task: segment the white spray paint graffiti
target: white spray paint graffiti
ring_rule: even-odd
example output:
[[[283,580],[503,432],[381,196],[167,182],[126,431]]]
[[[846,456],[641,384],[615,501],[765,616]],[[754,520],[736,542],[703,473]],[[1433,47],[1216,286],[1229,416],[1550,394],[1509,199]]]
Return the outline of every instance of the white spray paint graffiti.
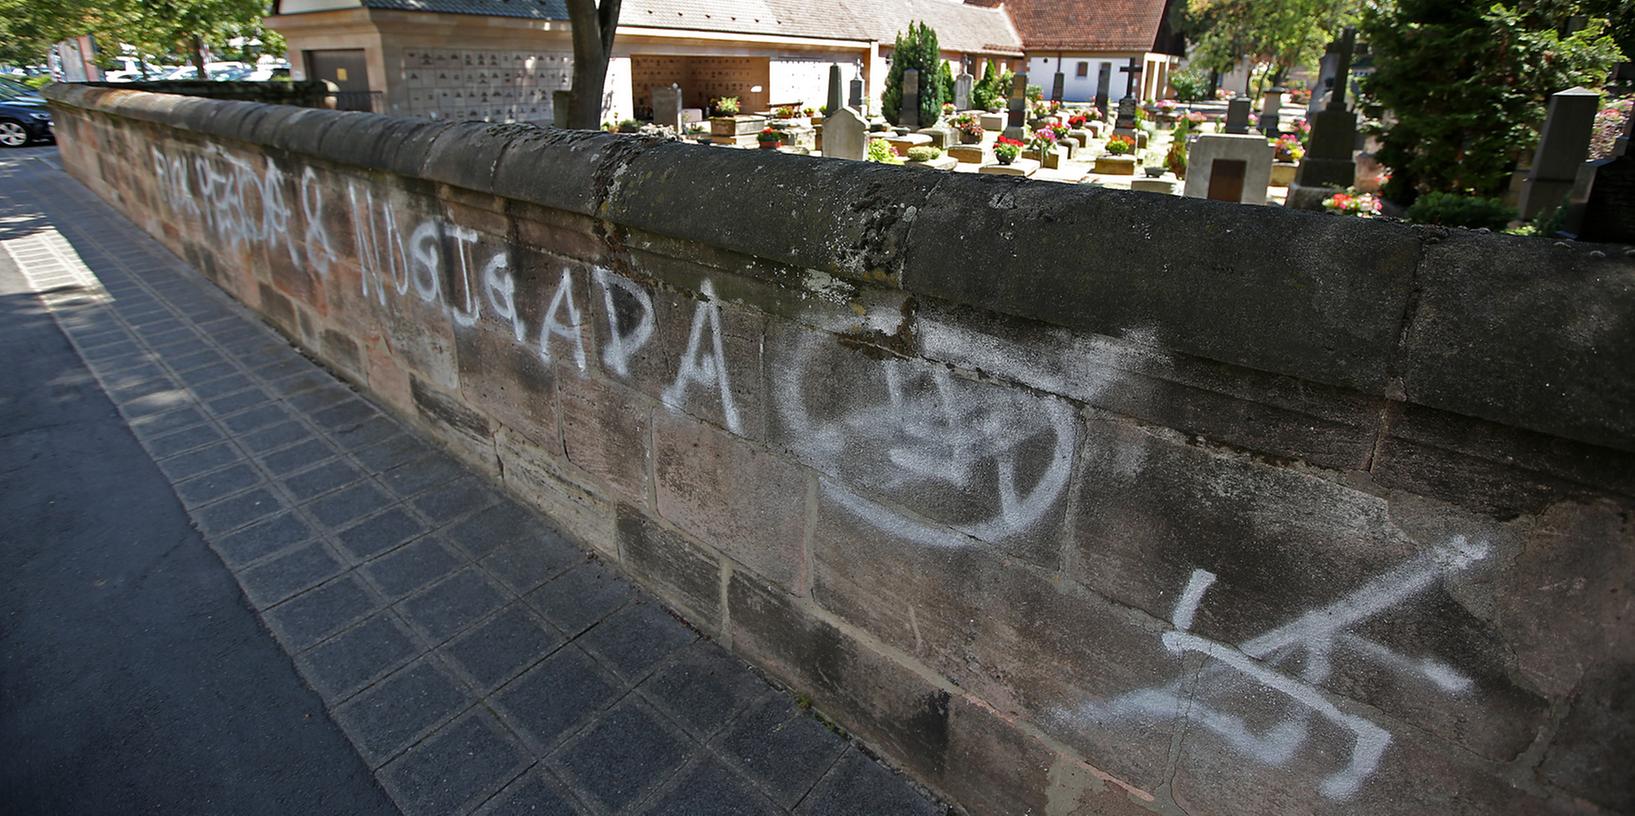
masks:
[[[1417,676],[1447,693],[1460,694],[1472,689],[1473,681],[1448,665],[1433,659],[1409,657],[1347,630],[1415,596],[1447,574],[1457,572],[1487,557],[1489,546],[1456,536],[1444,545],[1391,569],[1342,598],[1233,646],[1191,633],[1194,616],[1217,576],[1204,569],[1194,570],[1171,615],[1175,629],[1161,635],[1164,648],[1177,655],[1193,652],[1212,658],[1197,680],[1198,695],[1205,695],[1235,673],[1299,705],[1301,712],[1258,734],[1242,717],[1184,697],[1182,682],[1129,692],[1100,705],[1087,705],[1079,714],[1091,718],[1132,718],[1144,715],[1170,716],[1185,709],[1189,722],[1204,725],[1236,749],[1269,766],[1280,766],[1292,759],[1308,739],[1312,715],[1321,716],[1354,736],[1347,765],[1324,778],[1318,790],[1329,799],[1347,800],[1374,773],[1392,738],[1390,733],[1367,718],[1340,710],[1316,687],[1332,673],[1331,659],[1339,645],[1351,648],[1404,675]],[[1277,668],[1298,655],[1304,658],[1298,676]]]
[[[168,156],[156,146],[150,149],[155,177],[166,206],[176,215],[200,218],[205,228],[234,251],[250,245],[282,249],[296,268],[309,267],[325,277],[337,257],[324,223],[324,204],[317,175],[311,167],[305,168],[296,187],[299,196],[294,208],[286,199],[287,177],[271,158],[261,157],[265,167],[258,171],[249,159],[230,153],[215,144],[189,158],[183,155]],[[291,226],[298,212],[304,227],[298,231]]]
[[[1073,410],[1067,403],[1049,398],[1014,402],[1009,394],[956,379],[945,367],[892,358],[873,365],[879,380],[871,393],[826,416],[814,415],[805,388],[820,340],[814,335],[803,340],[795,353],[794,373],[780,381],[780,417],[799,451],[829,472],[841,475],[877,450],[885,456],[866,481],[879,491],[927,498],[958,494],[967,514],[948,523],[973,537],[997,543],[1032,529],[1055,506],[1067,487],[1076,435]],[[830,485],[828,495],[852,513],[878,527],[931,546],[962,546],[966,541],[935,526],[902,515]],[[1039,475],[1028,484],[1022,476],[1023,464],[1033,464]],[[985,507],[971,496],[995,496]]]
[[[700,288],[703,298],[696,305],[687,348],[681,359],[675,381],[662,393],[664,403],[681,408],[685,403],[688,389],[695,384],[716,390],[727,428],[736,433],[742,432],[742,425],[731,390],[724,351],[719,312],[712,283],[706,279]],[[706,329],[709,334],[710,347],[707,351],[702,348]]]

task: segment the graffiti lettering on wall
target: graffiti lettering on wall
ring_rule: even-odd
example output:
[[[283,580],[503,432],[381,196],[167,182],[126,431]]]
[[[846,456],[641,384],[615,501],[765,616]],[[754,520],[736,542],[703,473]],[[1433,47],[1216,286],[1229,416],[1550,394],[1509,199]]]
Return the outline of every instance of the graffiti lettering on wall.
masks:
[[[1395,567],[1335,601],[1232,646],[1190,632],[1196,612],[1217,576],[1205,569],[1194,570],[1171,615],[1174,629],[1161,635],[1164,647],[1173,654],[1197,653],[1210,659],[1196,678],[1197,697],[1242,681],[1286,699],[1292,712],[1275,725],[1257,732],[1242,715],[1186,698],[1181,681],[1126,693],[1103,704],[1086,706],[1080,713],[1089,719],[1167,717],[1185,710],[1188,722],[1203,725],[1235,749],[1268,766],[1283,766],[1294,758],[1310,737],[1313,716],[1321,718],[1351,735],[1348,763],[1322,779],[1318,790],[1327,798],[1341,800],[1351,797],[1374,772],[1392,739],[1391,733],[1364,716],[1346,712],[1327,699],[1317,686],[1330,676],[1335,655],[1343,650],[1358,658],[1372,660],[1400,676],[1416,678],[1442,692],[1457,695],[1470,691],[1474,683],[1455,669],[1433,658],[1407,656],[1348,630],[1414,597],[1448,574],[1455,573],[1487,557],[1489,547],[1456,536],[1447,543]],[[1299,660],[1298,671],[1286,668]]]
[[[235,155],[215,144],[192,154],[167,155],[156,147],[150,148],[154,172],[164,203],[177,215],[199,218],[207,231],[234,251],[252,245],[286,253],[294,266],[309,266],[321,275],[327,274],[337,255],[323,223],[324,204],[315,171],[308,166],[294,184],[272,159],[261,157],[262,168],[258,170],[250,159]],[[299,215],[300,229],[293,228]]]

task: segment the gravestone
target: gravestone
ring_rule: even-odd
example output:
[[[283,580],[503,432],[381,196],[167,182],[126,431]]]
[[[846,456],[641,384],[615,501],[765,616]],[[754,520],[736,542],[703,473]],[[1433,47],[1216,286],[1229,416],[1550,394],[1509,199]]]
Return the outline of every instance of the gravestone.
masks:
[[[1248,132],[1251,109],[1251,101],[1246,97],[1235,97],[1228,102],[1224,132],[1230,134],[1244,134]]]
[[[849,83],[849,92],[846,106],[851,108],[855,111],[861,112],[863,108],[863,92],[864,84],[861,63],[859,62],[854,64],[856,69],[853,78]]]
[[[1099,65],[1097,87],[1095,98],[1095,104],[1104,116],[1109,111],[1111,73],[1112,67],[1110,63],[1103,62]]]
[[[1232,200],[1248,204],[1266,204],[1274,149],[1259,133],[1233,134],[1206,133],[1200,135],[1189,147],[1184,193],[1187,197]],[[1228,192],[1235,192],[1235,198],[1227,199]]]
[[[1287,89],[1278,86],[1266,91],[1263,100],[1258,126],[1262,133],[1269,137],[1275,137],[1281,133],[1281,124],[1280,126],[1282,102]]]
[[[1134,58],[1129,58],[1126,67],[1121,67],[1119,71],[1126,74],[1126,82],[1127,86],[1124,98],[1136,98],[1135,90],[1143,70],[1141,63]]]
[[[1354,185],[1356,177],[1356,167],[1353,153],[1357,134],[1357,114],[1347,108],[1345,97],[1356,30],[1348,27],[1328,51],[1333,57],[1333,91],[1324,109],[1308,117],[1311,129],[1306,156],[1301,162],[1286,202],[1288,206],[1303,209],[1321,209],[1321,202],[1338,189]]]
[[[682,115],[682,92],[678,85],[672,84],[668,86],[656,86],[651,89],[655,125],[673,128],[677,134],[681,133],[683,128]]]
[[[902,84],[901,105],[899,111],[898,124],[911,130],[920,128],[920,77],[918,69],[905,69],[902,75]]]
[[[823,138],[823,156],[856,160],[863,160],[867,154],[868,129],[867,124],[856,111],[848,107],[842,107],[826,116],[824,121]]]
[[[1523,187],[1520,203],[1520,218],[1529,221],[1539,214],[1564,204],[1586,159],[1596,114],[1600,106],[1601,93],[1583,88],[1572,88],[1552,95],[1538,147]]]
[[[1134,131],[1137,127],[1136,113],[1137,103],[1133,98],[1127,97],[1119,101],[1114,125],[1116,134],[1120,131]]]
[[[1028,77],[1027,73],[1016,73],[1014,77],[1011,93],[1007,103],[1007,124],[1003,135],[1012,139],[1025,140],[1025,119],[1027,107],[1026,96],[1026,90]]]
[[[568,128],[572,97],[570,90],[555,90],[552,94],[552,118],[554,126],[560,128]]]
[[[1051,99],[1057,101],[1064,101],[1065,85],[1065,74],[1059,70],[1053,76]]]
[[[1335,79],[1337,64],[1339,60],[1339,51],[1340,41],[1334,41],[1328,45],[1321,60],[1318,80],[1312,91],[1308,106],[1308,117],[1325,108],[1324,95],[1332,89],[1344,86],[1336,86]]]
[[[826,103],[826,107],[829,112],[837,111],[844,106],[843,93],[843,80],[841,67],[837,64],[830,65]]]
[[[955,79],[954,90],[954,103],[957,110],[962,111],[971,110],[971,96],[974,83],[972,76],[968,73],[963,73]]]
[[[1631,135],[1635,128],[1635,115],[1627,121],[1624,134],[1618,138],[1612,156],[1592,163],[1591,185],[1577,219],[1577,233],[1581,240],[1603,242],[1635,243],[1635,148],[1631,147]]]

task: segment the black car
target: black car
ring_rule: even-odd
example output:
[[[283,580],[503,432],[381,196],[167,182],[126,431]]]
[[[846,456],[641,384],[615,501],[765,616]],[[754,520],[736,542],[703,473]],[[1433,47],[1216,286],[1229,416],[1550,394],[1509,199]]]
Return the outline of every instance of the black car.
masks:
[[[0,146],[8,148],[22,147],[34,141],[48,141],[54,138],[50,112],[44,104],[20,99],[0,99]]]

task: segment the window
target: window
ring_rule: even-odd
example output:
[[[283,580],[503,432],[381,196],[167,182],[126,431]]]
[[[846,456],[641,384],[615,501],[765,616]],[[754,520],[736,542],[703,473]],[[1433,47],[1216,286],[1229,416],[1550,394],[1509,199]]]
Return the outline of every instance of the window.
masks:
[[[1088,62],[1081,61],[1077,63],[1076,73],[1075,76],[1081,78],[1088,77]]]

